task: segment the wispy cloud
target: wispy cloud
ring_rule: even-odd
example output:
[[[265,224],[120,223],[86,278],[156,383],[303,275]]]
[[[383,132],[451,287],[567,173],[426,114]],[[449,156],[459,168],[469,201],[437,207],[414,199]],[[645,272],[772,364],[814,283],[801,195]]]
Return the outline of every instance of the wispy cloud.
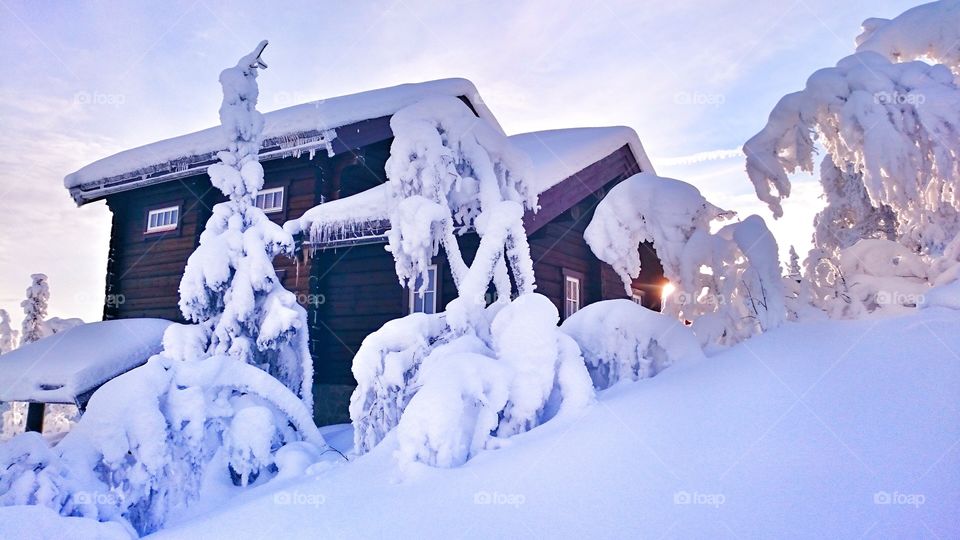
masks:
[[[673,157],[652,158],[654,165],[665,167],[691,165],[697,164],[709,161],[716,161],[732,159],[741,159],[745,157],[741,149],[738,148],[734,149],[722,149],[699,152],[683,156]]]

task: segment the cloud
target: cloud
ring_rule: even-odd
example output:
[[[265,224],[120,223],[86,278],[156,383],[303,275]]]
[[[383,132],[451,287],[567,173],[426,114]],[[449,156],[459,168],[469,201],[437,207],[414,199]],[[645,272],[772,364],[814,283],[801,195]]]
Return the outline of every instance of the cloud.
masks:
[[[705,151],[678,157],[652,158],[655,166],[664,166],[666,167],[697,164],[709,161],[714,161],[732,159],[743,159],[745,156],[740,148],[734,149],[725,149]]]

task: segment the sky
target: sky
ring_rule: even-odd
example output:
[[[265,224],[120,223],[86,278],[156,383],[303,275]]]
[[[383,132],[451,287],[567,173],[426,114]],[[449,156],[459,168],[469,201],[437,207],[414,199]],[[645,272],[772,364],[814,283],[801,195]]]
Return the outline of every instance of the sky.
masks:
[[[50,316],[101,319],[111,214],[103,201],[77,208],[62,184],[64,176],[95,160],[129,148],[217,125],[220,98],[218,74],[263,39],[271,40],[264,57],[270,67],[260,77],[260,110],[265,112],[308,101],[403,83],[454,77],[471,79],[508,134],[565,127],[626,125],[636,129],[658,174],[695,184],[711,202],[741,215],[760,214],[772,229],[783,254],[794,244],[802,255],[809,248],[813,217],[821,206],[819,186],[811,176],[798,175],[783,218],[776,220],[752,192],[739,147],[762,127],[779,97],[802,88],[808,75],[852,53],[861,22],[868,17],[893,17],[919,2],[810,0],[649,2],[598,0],[420,2],[415,0],[287,2],[268,8],[261,2],[176,1],[154,2],[60,2],[0,0],[0,205],[0,304],[17,323],[23,317],[19,305],[32,273],[47,273],[51,289]]]

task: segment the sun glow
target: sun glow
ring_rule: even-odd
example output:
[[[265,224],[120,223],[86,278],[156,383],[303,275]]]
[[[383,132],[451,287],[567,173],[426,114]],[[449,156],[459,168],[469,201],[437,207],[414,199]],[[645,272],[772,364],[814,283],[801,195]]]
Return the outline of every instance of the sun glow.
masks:
[[[675,287],[671,282],[666,282],[662,287],[661,296],[661,300],[664,301],[675,291]]]

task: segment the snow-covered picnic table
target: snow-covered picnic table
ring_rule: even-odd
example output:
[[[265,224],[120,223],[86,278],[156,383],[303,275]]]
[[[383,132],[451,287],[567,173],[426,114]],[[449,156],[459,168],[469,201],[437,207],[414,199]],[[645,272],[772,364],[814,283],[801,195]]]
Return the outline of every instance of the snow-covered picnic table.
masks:
[[[83,405],[94,390],[107,381],[144,363],[151,356],[160,351],[163,333],[172,322],[160,319],[121,319],[81,325],[26,345],[0,357],[0,402],[18,401],[40,403],[62,403]]]

